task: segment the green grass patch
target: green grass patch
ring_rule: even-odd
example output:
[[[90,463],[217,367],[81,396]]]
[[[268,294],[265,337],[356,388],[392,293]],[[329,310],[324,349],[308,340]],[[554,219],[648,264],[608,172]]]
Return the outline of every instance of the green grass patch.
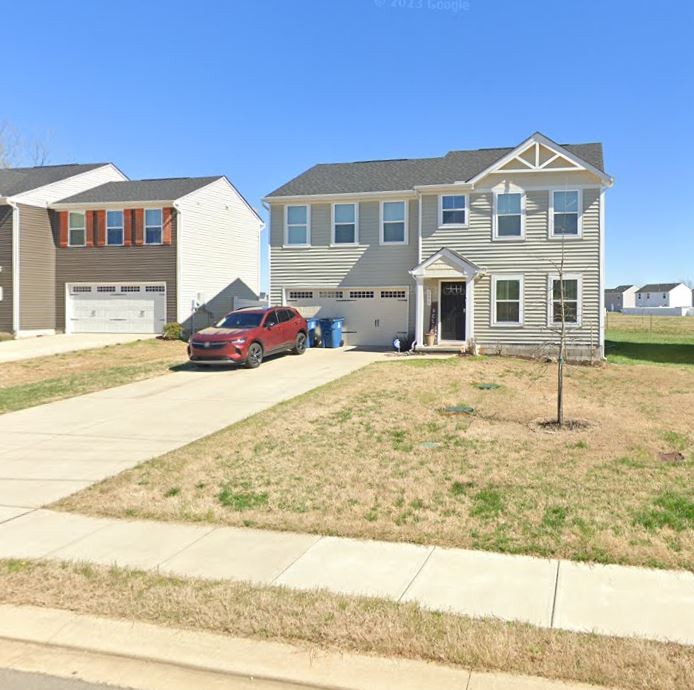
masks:
[[[672,491],[668,491],[663,493],[654,500],[651,507],[637,514],[635,522],[649,530],[661,529],[666,527],[679,532],[694,528],[694,500],[681,494]]]
[[[502,494],[497,488],[489,487],[480,491],[473,496],[473,505],[470,511],[470,515],[484,519],[492,519],[501,514],[503,507]]]
[[[223,506],[237,511],[241,511],[260,508],[266,506],[268,502],[268,494],[249,491],[237,491],[230,485],[224,485],[218,495],[218,501]]]

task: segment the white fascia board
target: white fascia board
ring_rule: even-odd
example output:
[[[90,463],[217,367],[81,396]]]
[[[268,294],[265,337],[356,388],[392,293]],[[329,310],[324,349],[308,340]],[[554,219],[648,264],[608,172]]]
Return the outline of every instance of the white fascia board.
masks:
[[[453,193],[473,191],[474,187],[472,184],[465,182],[456,182],[452,183],[431,185],[415,185],[414,189],[421,194],[434,194],[439,193],[444,194],[448,193],[455,194]]]
[[[263,197],[262,201],[267,204],[280,203],[293,203],[304,204],[313,202],[318,203],[326,203],[334,200],[338,202],[352,200],[356,201],[363,200],[374,200],[386,198],[393,198],[398,200],[407,199],[417,199],[417,192],[413,189],[408,190],[342,193],[334,194],[272,196]]]
[[[172,206],[173,200],[131,200],[127,201],[117,201],[104,202],[96,201],[73,203],[66,203],[62,202],[49,204],[49,208],[57,210],[66,209],[115,209],[117,210],[129,208],[140,208],[165,207]]]

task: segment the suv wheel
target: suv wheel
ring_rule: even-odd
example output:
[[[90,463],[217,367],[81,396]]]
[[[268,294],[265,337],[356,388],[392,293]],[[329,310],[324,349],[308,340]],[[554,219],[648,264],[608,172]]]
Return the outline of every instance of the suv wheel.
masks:
[[[305,354],[306,349],[306,344],[307,340],[306,336],[303,332],[299,332],[296,337],[295,344],[292,352],[297,355]]]
[[[245,367],[250,369],[257,368],[262,363],[263,357],[263,349],[259,342],[252,342],[248,349],[248,353],[247,358],[245,363]]]

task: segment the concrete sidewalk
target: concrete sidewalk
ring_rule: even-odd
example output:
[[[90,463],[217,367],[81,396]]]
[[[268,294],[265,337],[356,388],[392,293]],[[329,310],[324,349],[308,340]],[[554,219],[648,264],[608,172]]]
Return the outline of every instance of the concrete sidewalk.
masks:
[[[191,688],[238,690],[298,690],[302,688],[329,688],[336,690],[500,690],[601,690],[598,686],[554,681],[535,677],[480,672],[428,662],[328,651],[285,644],[160,627],[145,623],[113,620],[52,609],[0,606],[0,666],[27,672],[41,671],[52,675],[145,690],[187,690]]]
[[[610,565],[606,566],[466,550],[259,530],[140,521],[123,521],[41,510],[25,512],[19,509],[4,511],[5,522],[0,525],[0,558],[36,559],[45,558],[151,570],[185,577],[239,580],[303,590],[322,589],[334,593],[369,596],[419,604],[424,608],[470,616],[525,622],[541,627],[628,637],[633,636],[694,645],[694,576],[691,572],[655,570]]]
[[[180,372],[27,409],[0,416],[0,507],[40,507],[76,492],[91,484],[217,431],[231,424],[354,371],[374,361],[385,357],[385,353],[337,349],[310,349],[301,357],[290,355],[270,358],[257,370],[233,369]]]

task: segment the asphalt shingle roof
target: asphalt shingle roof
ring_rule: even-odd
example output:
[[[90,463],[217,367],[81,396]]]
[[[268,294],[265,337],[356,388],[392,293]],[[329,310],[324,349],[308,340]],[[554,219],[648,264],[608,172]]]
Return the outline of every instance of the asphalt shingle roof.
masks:
[[[318,164],[271,192],[267,197],[303,195],[353,193],[409,190],[419,185],[448,184],[469,180],[515,149],[515,147],[453,151],[444,156],[435,158],[383,160],[328,164]],[[603,172],[602,144],[597,143],[567,145],[561,146]]]
[[[615,288],[611,289],[607,289],[606,292],[613,293],[623,293],[627,291],[629,289],[636,287],[636,286],[632,284],[627,284],[629,285],[620,285]]]
[[[0,196],[8,197],[35,189],[103,166],[108,163],[92,163],[88,164],[74,164],[0,169]]]
[[[173,201],[222,178],[222,176],[214,176],[210,177],[149,179],[143,180],[108,182],[99,186],[61,200],[56,203],[102,203],[168,201]]]
[[[638,292],[668,292],[676,287],[682,283],[659,283],[657,284],[648,284],[643,286],[639,288]]]

